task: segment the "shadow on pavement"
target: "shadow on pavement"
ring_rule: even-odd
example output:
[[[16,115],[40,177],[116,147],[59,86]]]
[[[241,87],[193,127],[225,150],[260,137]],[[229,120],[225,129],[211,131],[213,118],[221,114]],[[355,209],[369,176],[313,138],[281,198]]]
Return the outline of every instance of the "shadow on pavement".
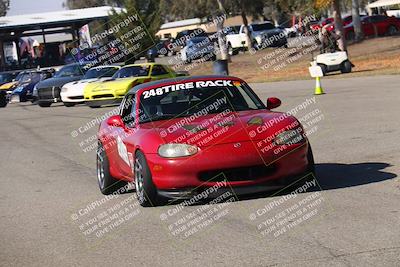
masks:
[[[333,163],[328,163],[316,164],[316,171],[317,179],[322,189],[325,190],[342,188],[356,186],[384,181],[390,179],[397,177],[397,175],[389,172],[385,172],[384,169],[392,165],[386,163],[372,162],[366,163],[345,164]]]
[[[389,163],[369,162],[367,163],[344,164],[338,163],[324,163],[316,164],[316,177],[319,185],[307,189],[307,192],[311,192],[329,190],[357,186],[385,181],[397,177],[396,174],[384,171],[384,169],[391,166]],[[248,200],[253,199],[287,195],[299,188],[309,181],[314,179],[310,173],[303,178],[281,190],[273,191],[250,195],[239,196],[239,200]]]

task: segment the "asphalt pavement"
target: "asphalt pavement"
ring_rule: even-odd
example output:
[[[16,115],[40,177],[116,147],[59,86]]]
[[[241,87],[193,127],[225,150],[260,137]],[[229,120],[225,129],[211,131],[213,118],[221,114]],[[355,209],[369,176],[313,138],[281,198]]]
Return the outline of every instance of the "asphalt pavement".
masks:
[[[257,84],[251,85],[262,100],[274,95],[283,101],[279,111],[291,111],[306,124],[315,158],[317,174],[315,188],[291,197],[283,193],[259,195],[243,200],[209,205],[197,205],[186,207],[178,204],[163,207],[145,208],[138,206],[133,190],[113,198],[105,198],[98,189],[95,166],[95,138],[98,120],[114,108],[91,109],[83,105],[69,108],[58,103],[49,108],[41,108],[29,103],[11,104],[0,111],[0,266],[261,266],[400,266],[400,181],[398,176],[400,172],[400,107],[400,76],[375,76],[362,78],[322,79],[325,95],[313,96],[314,84],[313,80]]]

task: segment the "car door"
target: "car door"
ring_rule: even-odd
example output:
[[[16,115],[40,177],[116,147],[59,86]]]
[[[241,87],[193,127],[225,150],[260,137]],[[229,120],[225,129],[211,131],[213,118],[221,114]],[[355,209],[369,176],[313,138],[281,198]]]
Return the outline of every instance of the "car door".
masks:
[[[379,35],[384,35],[387,31],[388,26],[387,17],[382,15],[377,15],[379,16],[374,16],[372,22],[376,25],[377,31]]]
[[[120,108],[120,115],[124,123],[124,127],[117,127],[109,126],[113,128],[112,131],[114,136],[112,153],[114,154],[114,165],[118,170],[121,175],[127,177],[132,177],[133,159],[132,151],[134,151],[134,145],[132,142],[133,138],[132,137],[135,133],[135,122],[136,112],[135,114],[136,107],[135,94],[128,94],[121,103]]]
[[[363,32],[365,36],[370,36],[375,34],[374,27],[372,23],[371,22],[371,17],[366,17],[362,19],[362,26]]]
[[[172,76],[168,70],[163,66],[159,64],[156,64],[152,66],[151,75],[151,79],[154,80],[159,80],[169,78],[173,77]]]

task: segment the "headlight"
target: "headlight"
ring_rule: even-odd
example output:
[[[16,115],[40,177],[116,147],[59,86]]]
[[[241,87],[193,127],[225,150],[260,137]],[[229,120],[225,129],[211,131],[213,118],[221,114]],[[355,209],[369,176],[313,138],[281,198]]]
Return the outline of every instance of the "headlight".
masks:
[[[37,88],[36,84],[33,89],[33,91],[32,95],[34,96],[38,96]]]
[[[301,134],[302,130],[301,128],[297,128],[299,129],[289,130],[285,131],[277,135],[274,140],[275,144],[280,145],[289,145],[301,143],[304,139],[303,135]]]
[[[61,92],[67,92],[68,89],[66,87],[62,87],[61,90]]]
[[[162,157],[168,158],[172,158],[190,156],[195,154],[198,152],[198,148],[195,146],[184,144],[165,144],[160,146],[158,150],[158,154]]]

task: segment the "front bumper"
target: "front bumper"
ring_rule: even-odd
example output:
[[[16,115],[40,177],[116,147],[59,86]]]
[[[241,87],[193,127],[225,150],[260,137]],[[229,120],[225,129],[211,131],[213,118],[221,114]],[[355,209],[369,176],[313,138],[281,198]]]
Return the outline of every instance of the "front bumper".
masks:
[[[79,103],[83,103],[84,102],[84,98],[83,94],[81,95],[76,95],[72,94],[68,95],[62,92],[60,93],[62,101],[63,102]]]
[[[252,142],[242,142],[241,148],[236,148],[231,144],[225,144],[217,145],[200,150],[197,154],[191,157],[176,159],[168,159],[160,157],[158,154],[147,154],[146,157],[152,176],[153,182],[159,190],[161,194],[174,195],[186,194],[197,189],[211,187],[226,180],[226,188],[234,188],[235,190],[246,192],[262,191],[279,188],[286,184],[286,179],[303,173],[308,169],[309,163],[307,157],[308,147],[308,143],[292,145],[287,149],[281,153],[276,154],[272,153],[263,154],[259,152]]]
[[[115,105],[120,104],[123,98],[124,97],[119,97],[121,98],[115,98],[103,99],[93,100],[87,101],[86,99],[85,104],[88,106],[92,107],[96,107],[104,105]]]

